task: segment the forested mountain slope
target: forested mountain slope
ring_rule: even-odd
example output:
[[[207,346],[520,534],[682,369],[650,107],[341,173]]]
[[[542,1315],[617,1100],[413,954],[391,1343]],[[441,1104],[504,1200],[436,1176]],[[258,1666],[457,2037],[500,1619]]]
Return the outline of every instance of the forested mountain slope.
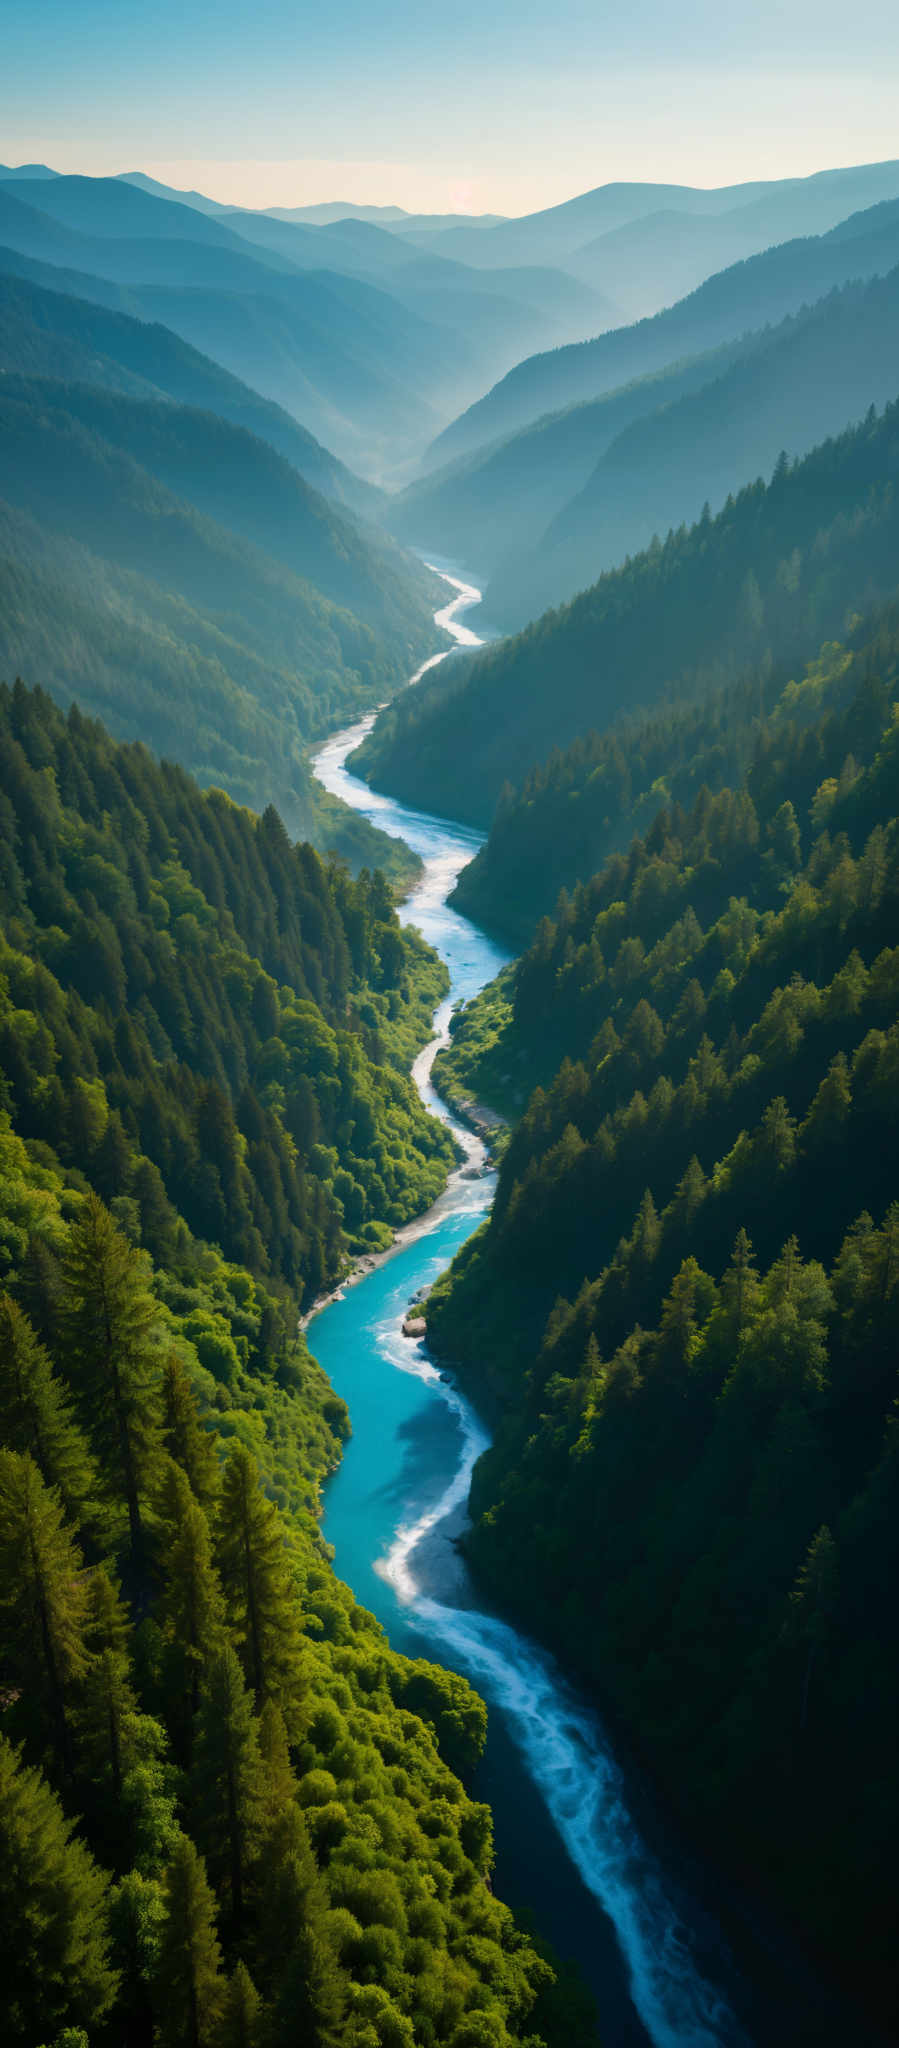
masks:
[[[515,431],[546,413],[592,398],[786,316],[849,280],[885,274],[899,261],[899,201],[892,200],[855,215],[825,235],[786,242],[715,274],[674,306],[633,325],[614,329],[591,340],[526,359],[439,436],[429,452],[428,463],[436,464]]]
[[[169,194],[120,179],[59,178],[49,181],[0,181],[0,243],[29,260],[60,267],[59,287],[108,304],[114,292],[124,309],[164,323],[290,412],[348,459],[369,469],[407,467],[447,419],[522,355],[579,336],[616,317],[615,308],[586,282],[551,268],[527,267],[490,275],[418,249],[413,243],[359,219],[314,226],[241,210],[203,212]]]
[[[746,337],[625,385],[603,397],[548,414],[514,434],[466,454],[413,482],[387,502],[386,517],[397,536],[478,566],[480,576],[492,575],[504,558],[515,557],[538,542],[547,525],[587,483],[600,457],[630,423],[711,382],[752,347],[752,338]]]
[[[122,452],[182,500],[283,565],[326,598],[374,629],[405,672],[433,634],[433,599],[440,591],[435,578],[374,528],[365,531],[310,486],[297,470],[265,441],[208,410],[105,391],[94,385],[6,374],[1,389],[5,403],[53,415],[56,410],[109,448]],[[33,456],[23,443],[12,458],[4,457],[0,486],[7,498],[21,492],[37,503],[36,476],[51,461],[36,443]],[[43,501],[47,517],[65,518],[63,504],[68,481],[63,475],[56,495]],[[85,539],[90,535],[95,506],[90,498],[84,503]]]
[[[491,1008],[499,1036],[486,1064],[538,1085],[503,1157],[494,1213],[428,1300],[428,1339],[500,1425],[474,1477],[471,1554],[488,1587],[558,1647],[621,1721],[692,1825],[731,1869],[762,1880],[823,1958],[892,2024],[897,2016],[893,1843],[899,1799],[895,1744],[899,1675],[891,1586],[897,1563],[895,1383],[899,1272],[896,1061],[899,1044],[899,728],[899,618],[888,610],[849,651],[828,647],[807,677],[782,692],[739,786],[661,807],[650,831],[559,904]],[[472,1017],[447,1061],[456,1081],[483,1090],[485,1029]]]
[[[589,2024],[489,1889],[491,1815],[462,1789],[484,1739],[484,1708],[462,1679],[392,1654],[379,1628],[334,1578],[316,1523],[320,1481],[336,1461],[348,1418],[297,1335],[298,1304],[335,1273],[344,1246],[387,1230],[440,1182],[448,1140],[424,1114],[404,1070],[427,1030],[440,968],[399,926],[380,883],[325,869],[309,847],[291,848],[275,813],[256,819],[71,714],[20,688],[0,694],[0,1065],[0,1606],[0,1820],[3,1828],[4,2038],[19,2048],[59,2038],[171,2043],[318,2048],[588,2040]]]
[[[663,699],[684,702],[776,660],[810,659],[822,639],[842,631],[848,610],[863,611],[896,587],[897,534],[894,478],[899,454],[899,408],[895,404],[795,463],[780,462],[770,483],[749,485],[717,515],[652,546],[563,608],[471,659],[450,663],[385,710],[356,760],[379,785],[427,807],[488,825],[505,784],[520,785],[553,748]]]
[[[0,365],[5,370],[167,396],[182,404],[202,408],[260,437],[288,459],[308,484],[365,517],[377,518],[383,495],[340,462],[282,408],[269,401],[160,324],[129,316],[130,295],[125,289],[73,272],[61,272],[11,251],[0,249]]]
[[[884,277],[849,286],[759,337],[755,346],[696,390],[627,426],[607,448],[582,490],[552,518],[544,534],[520,556],[509,550],[488,585],[484,606],[493,621],[518,625],[595,582],[598,575],[648,545],[653,536],[697,519],[706,503],[716,512],[729,494],[754,474],[769,474],[783,448],[793,459],[896,396],[899,355],[899,270]]]
[[[138,737],[248,803],[277,802],[291,831],[340,845],[352,860],[398,851],[320,795],[304,759],[308,742],[397,687],[433,645],[432,578],[376,535],[364,537],[265,443],[215,417],[172,405],[146,404],[97,389],[6,376],[0,390],[0,667],[7,677],[41,675],[54,694],[105,716],[119,736]],[[376,621],[377,630],[348,607],[351,600]],[[317,577],[341,599],[336,603],[315,585]],[[249,541],[269,542],[276,555]]]
[[[644,181],[614,181],[534,213],[501,221],[486,230],[474,223],[467,228],[449,228],[438,243],[444,253],[486,266],[551,262],[576,264],[598,239],[670,211],[700,219],[725,216],[754,207],[768,209],[767,231],[770,242],[825,230],[851,213],[896,196],[899,163],[888,162],[826,170],[805,178],[766,180],[709,188]]]

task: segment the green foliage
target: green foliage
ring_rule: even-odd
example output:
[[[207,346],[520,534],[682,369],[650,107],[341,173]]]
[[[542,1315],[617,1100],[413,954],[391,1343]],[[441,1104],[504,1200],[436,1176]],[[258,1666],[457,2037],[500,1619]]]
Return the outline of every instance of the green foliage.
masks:
[[[667,700],[682,705],[743,680],[764,681],[770,667],[809,660],[824,640],[845,631],[846,617],[892,597],[896,588],[897,510],[893,482],[899,413],[896,402],[792,464],[778,465],[769,482],[751,482],[714,517],[683,526],[605,574],[569,603],[466,661],[445,664],[385,709],[356,759],[382,789],[488,827],[509,782],[522,791],[537,764],[587,734]],[[622,736],[617,732],[597,744],[608,760],[614,817]],[[573,875],[585,878],[592,870],[587,841],[587,865],[577,864]],[[578,839],[574,805],[563,829]],[[496,915],[502,892],[494,891],[491,907]]]
[[[157,2019],[156,2037],[164,2048],[211,2048],[225,2001],[221,1951],[217,1937],[214,1901],[202,1859],[188,1836],[181,1835],[166,1873],[164,1885],[164,1917],[161,1929],[154,1984]]]
[[[514,1075],[529,1098],[502,1157],[494,1212],[428,1297],[428,1337],[502,1423],[473,1480],[470,1553],[487,1586],[562,1650],[618,1716],[718,1857],[756,1872],[846,1974],[862,1967],[884,2009],[895,1993],[890,1916],[891,1835],[899,1798],[892,1733],[899,1703],[896,1635],[882,1603],[896,1545],[895,1355],[899,1301],[899,1218],[895,1175],[899,1018],[897,769],[899,648],[895,616],[887,613],[845,650],[830,647],[758,725],[740,784],[662,806],[648,831],[572,891],[468,1027],[463,1018],[447,1057],[457,1088],[489,1089],[490,1073]]]
[[[0,1311],[0,1533],[4,1618],[0,1673],[3,1725],[27,1746],[9,1781],[57,1847],[35,1850],[29,1888],[18,1886],[9,1938],[30,1964],[17,2040],[27,2048],[69,2023],[174,2048],[389,2042],[443,2048],[469,2014],[487,2012],[498,2039],[521,2040],[549,1968],[489,1889],[490,1816],[462,1790],[483,1741],[485,1710],[462,1679],[393,1655],[379,1628],[334,1577],[318,1526],[320,1484],[337,1459],[349,1419],[294,1331],[302,1301],[339,1272],[354,1243],[338,1216],[352,1181],[385,1232],[440,1186],[449,1148],[417,1106],[404,1072],[444,984],[422,942],[402,937],[382,877],[351,878],[289,842],[274,814],[257,822],[29,695],[8,697],[12,801],[3,800],[0,881],[9,936],[0,1024],[0,1239],[7,1296]],[[184,1215],[200,1189],[235,1234],[218,1246]]]
[[[115,1998],[118,1980],[110,1962],[107,1926],[107,1882],[65,1815],[60,1801],[37,1769],[24,1764],[19,1753],[0,1735],[0,1914],[5,2038],[16,2048],[28,2048],[43,2035],[52,2036],[59,2027],[97,2024],[103,2020]]]
[[[421,941],[401,934],[383,879],[325,867],[308,847],[293,848],[274,810],[257,821],[218,794],[203,798],[179,771],[155,767],[143,750],[118,748],[75,712],[65,721],[44,696],[19,689],[0,695],[5,854],[0,882],[0,1048],[9,1103],[22,1136],[41,1142],[115,1204],[154,1256],[201,1290],[207,1276],[183,1230],[219,1244],[226,1260],[249,1266],[263,1286],[236,1296],[225,1272],[216,1302],[197,1296],[187,1328],[211,1376],[232,1389],[264,1350],[289,1370],[290,1345],[264,1283],[281,1279],[309,1299],[337,1278],[348,1252],[368,1245],[370,1227],[405,1222],[438,1193],[452,1148],[439,1126],[425,1115],[404,1072],[425,1036],[445,975]]]

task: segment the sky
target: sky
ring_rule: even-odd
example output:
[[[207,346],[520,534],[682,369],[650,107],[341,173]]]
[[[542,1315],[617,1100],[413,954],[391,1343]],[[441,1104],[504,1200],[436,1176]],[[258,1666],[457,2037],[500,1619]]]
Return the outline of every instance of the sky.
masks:
[[[899,4],[891,0],[698,0],[539,0],[452,0],[441,10],[430,0],[252,0],[21,0],[0,0],[0,162],[40,161],[94,175],[137,169],[181,187],[193,186],[227,202],[256,206],[340,199],[426,210],[527,212],[614,179],[661,180],[709,186],[765,177],[799,176],[830,166],[899,158]]]

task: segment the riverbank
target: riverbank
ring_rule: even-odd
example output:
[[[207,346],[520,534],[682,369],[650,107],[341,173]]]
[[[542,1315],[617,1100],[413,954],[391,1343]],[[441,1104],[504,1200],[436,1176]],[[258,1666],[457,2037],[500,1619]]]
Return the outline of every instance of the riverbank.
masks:
[[[438,1049],[450,1042],[450,1019],[508,964],[508,953],[447,904],[459,874],[482,843],[477,832],[393,803],[354,777],[346,764],[358,741],[358,726],[321,749],[316,762],[334,792],[410,844],[424,859],[424,876],[401,910],[446,960],[452,988],[413,1072],[423,1100],[449,1127],[466,1155],[437,1205],[315,1316],[314,1353],[350,1409],[354,1433],[326,1490],[324,1526],[340,1574],[381,1620],[394,1646],[463,1672],[489,1702],[489,1733],[477,1791],[494,1810],[497,1893],[532,1919],[561,1954],[577,1962],[598,1999],[605,2048],[744,2048],[748,2037],[736,2014],[739,1992],[724,1993],[734,1974],[714,1917],[684,1892],[678,1844],[659,1855],[640,1832],[606,1731],[545,1651],[482,1605],[457,1544],[474,1465],[490,1438],[462,1392],[428,1359],[421,1339],[401,1335],[411,1299],[434,1281],[489,1212],[495,1185],[482,1133],[462,1124],[436,1092],[432,1070]],[[476,592],[457,577],[450,613],[475,601]]]

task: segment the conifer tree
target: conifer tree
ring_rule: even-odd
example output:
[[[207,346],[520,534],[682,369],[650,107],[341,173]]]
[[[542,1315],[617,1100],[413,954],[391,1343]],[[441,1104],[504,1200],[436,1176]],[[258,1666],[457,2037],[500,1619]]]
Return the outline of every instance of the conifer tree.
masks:
[[[259,1748],[263,1766],[263,1785],[266,1825],[272,1825],[279,1815],[295,1799],[297,1783],[290,1759],[287,1731],[282,1710],[271,1698],[264,1702],[258,1721]]]
[[[804,1733],[808,1721],[810,1689],[815,1657],[826,1643],[832,1624],[838,1589],[837,1548],[829,1528],[823,1524],[812,1541],[797,1575],[790,1597],[791,1610],[789,1632],[804,1648],[805,1654],[800,1697],[799,1726]]]
[[[213,1885],[228,1892],[231,1929],[236,1932],[242,1923],[248,1874],[259,1847],[264,1815],[264,1786],[256,1718],[237,1655],[227,1645],[214,1657],[205,1682],[198,1713],[192,1783],[200,1839],[204,1848]]]
[[[127,1508],[132,1565],[139,1570],[143,1557],[143,1506],[156,1474],[160,1436],[159,1371],[153,1337],[159,1313],[149,1287],[146,1257],[130,1245],[98,1198],[89,1194],[71,1231],[66,1262],[67,1298],[67,1349],[74,1383],[110,1488]]]
[[[174,1703],[175,1719],[183,1735],[189,1738],[189,1723],[197,1708],[202,1675],[217,1647],[224,1642],[224,1604],[212,1552],[212,1540],[206,1516],[195,1498],[185,1470],[168,1459],[157,1504],[160,1527],[158,1569],[162,1586],[156,1615],[168,1645],[168,1694]]]
[[[0,1423],[5,1443],[9,1449],[31,1453],[47,1485],[58,1488],[66,1513],[73,1524],[86,1523],[91,1517],[91,1499],[97,1485],[88,1443],[75,1418],[67,1391],[54,1373],[50,1359],[23,1310],[9,1294],[0,1297]]]
[[[215,2048],[259,2048],[262,2036],[262,2013],[260,1996],[243,1961],[238,1959],[228,1984],[221,2016],[215,2035]]]
[[[168,1454],[185,1472],[196,1500],[207,1513],[211,1511],[220,1488],[220,1470],[213,1438],[202,1424],[194,1390],[187,1371],[176,1352],[170,1351],[164,1362],[162,1372],[162,1401],[163,1445]]]
[[[64,1814],[58,1798],[39,1771],[22,1763],[20,1753],[0,1736],[0,1976],[4,2042],[11,2048],[33,2048],[36,2041],[51,2040],[61,2026],[82,2024],[96,2027],[110,2008],[116,1991],[116,1975],[110,1963],[107,1924],[107,1881]]]
[[[261,1980],[273,2002],[273,2039],[278,2044],[298,2039],[325,2047],[339,2021],[345,1995],[342,1977],[327,1939],[325,1917],[327,1902],[301,1809],[293,1803],[282,1812],[266,1838],[263,1863],[264,1877],[259,1900],[257,1948]]]
[[[155,1983],[158,2048],[212,2048],[224,2000],[224,1988],[214,1900],[203,1861],[189,1837],[181,1835],[164,1877],[165,1915],[161,1933]]]
[[[66,1523],[59,1494],[46,1486],[32,1456],[2,1449],[0,1453],[0,1602],[10,1675],[28,1707],[31,1726],[35,1711],[44,1718],[64,1771],[71,1767],[71,1690],[87,1668],[85,1633],[86,1588],[82,1556]]]
[[[80,1766],[92,1787],[107,1781],[115,1808],[121,1803],[124,1774],[130,1760],[130,1737],[137,1712],[137,1699],[131,1680],[128,1647],[128,1619],[116,1588],[107,1571],[101,1568],[90,1575],[85,1614],[85,1642],[89,1655],[80,1690],[78,1714]]]
[[[255,1460],[244,1445],[234,1444],[225,1467],[218,1530],[218,1559],[231,1630],[239,1645],[245,1672],[259,1705],[270,1696],[287,1709],[299,1683],[301,1650],[297,1596],[291,1580],[285,1534],[278,1510],[263,1492]]]

